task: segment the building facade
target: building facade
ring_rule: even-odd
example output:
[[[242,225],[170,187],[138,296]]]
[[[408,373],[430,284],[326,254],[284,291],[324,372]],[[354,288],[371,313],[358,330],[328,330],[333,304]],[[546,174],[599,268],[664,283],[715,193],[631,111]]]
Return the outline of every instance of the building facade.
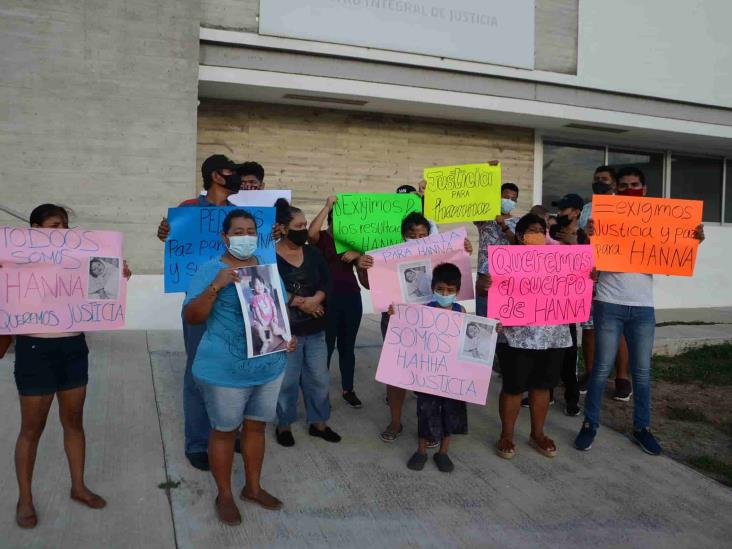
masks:
[[[239,160],[257,160],[265,166],[268,188],[292,188],[294,202],[314,216],[330,193],[389,191],[404,183],[416,183],[426,166],[501,160],[504,179],[520,185],[519,208],[523,211],[574,190],[589,199],[592,173],[598,164],[635,165],[645,170],[651,196],[703,199],[707,241],[700,249],[694,278],[656,277],[656,303],[661,308],[732,306],[732,254],[726,241],[732,234],[732,43],[727,29],[732,7],[726,0],[688,2],[670,9],[663,0],[518,0],[511,2],[485,0],[171,0],[124,2],[25,2],[1,0],[0,39],[5,70],[0,71],[1,206],[23,217],[39,202],[60,201],[76,210],[75,224],[124,230],[128,258],[136,271],[130,294],[130,327],[166,327],[177,319],[180,296],[162,295],[162,248],[154,230],[166,210],[200,190],[200,161],[217,151]],[[8,212],[0,212],[0,223],[16,223]]]

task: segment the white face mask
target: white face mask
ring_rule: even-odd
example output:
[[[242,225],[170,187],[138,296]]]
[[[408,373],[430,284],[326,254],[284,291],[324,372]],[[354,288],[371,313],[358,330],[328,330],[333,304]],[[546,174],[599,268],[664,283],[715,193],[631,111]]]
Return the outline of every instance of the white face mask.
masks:
[[[507,214],[511,212],[512,210],[516,208],[517,203],[514,201],[510,199],[502,198],[501,201],[501,210],[502,214]]]
[[[257,248],[258,243],[258,239],[256,236],[245,235],[241,236],[229,236],[229,241],[228,252],[234,257],[240,260],[246,260],[252,257]]]

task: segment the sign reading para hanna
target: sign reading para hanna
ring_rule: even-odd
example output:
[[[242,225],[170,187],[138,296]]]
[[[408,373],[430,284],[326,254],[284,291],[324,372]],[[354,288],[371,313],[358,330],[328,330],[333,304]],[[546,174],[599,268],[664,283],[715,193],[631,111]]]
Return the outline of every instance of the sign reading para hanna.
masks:
[[[451,223],[475,221],[491,221],[501,214],[501,165],[475,164],[428,168],[424,170],[424,178],[427,183],[425,191],[425,216],[437,223]]]
[[[168,213],[168,220],[170,227],[170,234],[165,244],[164,273],[165,293],[185,292],[191,279],[197,271],[198,267],[214,257],[223,255],[227,249],[221,235],[225,218],[231,210],[244,210],[252,214],[256,222],[258,239],[258,247],[255,253],[261,263],[276,263],[276,254],[272,237],[272,227],[275,222],[275,209],[271,207],[189,207],[169,208]]]
[[[496,319],[506,326],[533,326],[566,324],[588,321],[590,313],[593,285],[590,275],[594,264],[591,245],[567,245],[539,246],[516,245],[512,246],[488,246],[489,271],[492,281],[488,295],[488,317]]]
[[[53,229],[0,227],[0,334],[54,333],[119,329],[125,325],[127,282],[122,275],[123,263],[123,236],[120,232],[79,229]]]
[[[409,213],[422,211],[421,198],[414,194],[380,194],[360,193],[358,194],[339,194],[337,200],[333,206],[333,231],[337,253],[354,250],[360,253],[402,242],[401,222]]]
[[[467,232],[464,227],[453,230],[368,252],[374,259],[373,267],[369,271],[369,278],[372,302],[375,310],[385,312],[391,303],[428,303],[432,298],[431,280],[433,268],[441,263],[453,263],[460,269],[462,281],[457,300],[474,299],[470,257],[463,247]]]
[[[401,305],[395,305],[395,313],[390,319],[376,374],[376,380],[389,385],[477,404],[485,404],[490,380],[497,335],[495,320],[421,305]]]
[[[601,271],[693,276],[699,242],[695,237],[695,229],[702,221],[703,201],[607,195],[594,195],[592,203],[592,218],[594,222],[594,234],[591,239],[594,250],[597,269]]]

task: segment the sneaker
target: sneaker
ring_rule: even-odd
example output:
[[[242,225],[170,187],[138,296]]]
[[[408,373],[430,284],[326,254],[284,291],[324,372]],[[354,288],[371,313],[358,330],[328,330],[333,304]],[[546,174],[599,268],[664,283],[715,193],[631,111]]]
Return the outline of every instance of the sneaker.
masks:
[[[433,458],[437,467],[440,472],[448,473],[454,471],[454,465],[447,453],[438,452],[434,454]]]
[[[589,379],[587,374],[583,374],[578,380],[579,390],[580,395],[586,395],[587,392],[588,380]]]
[[[280,445],[286,447],[290,447],[294,446],[295,442],[294,438],[290,430],[285,430],[281,431],[276,428],[275,430],[276,440]]]
[[[568,403],[565,407],[564,413],[568,416],[575,417],[580,415],[580,407],[575,403]]]
[[[627,402],[629,401],[632,394],[632,385],[630,380],[617,378],[615,381],[615,391],[613,396],[613,400]]]
[[[197,452],[195,453],[186,453],[186,457],[192,467],[202,471],[209,471],[210,469],[208,456],[207,452]]]
[[[578,450],[587,451],[592,447],[593,442],[596,435],[597,431],[589,422],[584,421],[581,429],[574,442],[575,446]]]
[[[354,391],[347,391],[342,394],[342,397],[350,407],[358,409],[362,407],[362,403]]]
[[[326,426],[324,430],[318,430],[314,425],[310,425],[309,432],[310,436],[321,438],[329,442],[336,443],[341,442],[341,437],[330,428]]]
[[[648,428],[637,431],[634,430],[630,438],[634,443],[638,444],[645,453],[656,456],[661,454],[662,450],[661,446],[659,444]]]
[[[424,454],[417,452],[415,452],[407,462],[407,466],[410,470],[419,471],[423,470],[428,458],[426,453]]]
[[[521,407],[525,408],[529,408],[530,406],[528,397],[524,397],[521,402]]]

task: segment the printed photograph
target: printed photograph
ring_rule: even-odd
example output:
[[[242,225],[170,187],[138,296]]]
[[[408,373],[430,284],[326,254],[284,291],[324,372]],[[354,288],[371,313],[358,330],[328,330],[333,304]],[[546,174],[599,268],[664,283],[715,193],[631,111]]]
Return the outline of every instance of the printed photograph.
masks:
[[[120,258],[101,257],[93,257],[89,259],[89,272],[87,293],[86,297],[90,300],[116,300],[119,295],[119,287],[121,271],[121,262]]]
[[[430,260],[418,261],[400,264],[398,267],[398,273],[403,303],[412,304],[428,303],[432,298],[431,281],[432,266]]]
[[[497,337],[495,326],[496,322],[480,317],[469,315],[465,318],[463,326],[461,330],[459,350],[459,359],[464,361],[480,363],[492,367]]]
[[[282,293],[279,276],[276,265],[261,265],[238,269],[240,280],[237,284],[237,289],[244,318],[247,343],[247,350],[249,358],[285,351],[290,338],[289,325],[287,314],[285,299]]]

